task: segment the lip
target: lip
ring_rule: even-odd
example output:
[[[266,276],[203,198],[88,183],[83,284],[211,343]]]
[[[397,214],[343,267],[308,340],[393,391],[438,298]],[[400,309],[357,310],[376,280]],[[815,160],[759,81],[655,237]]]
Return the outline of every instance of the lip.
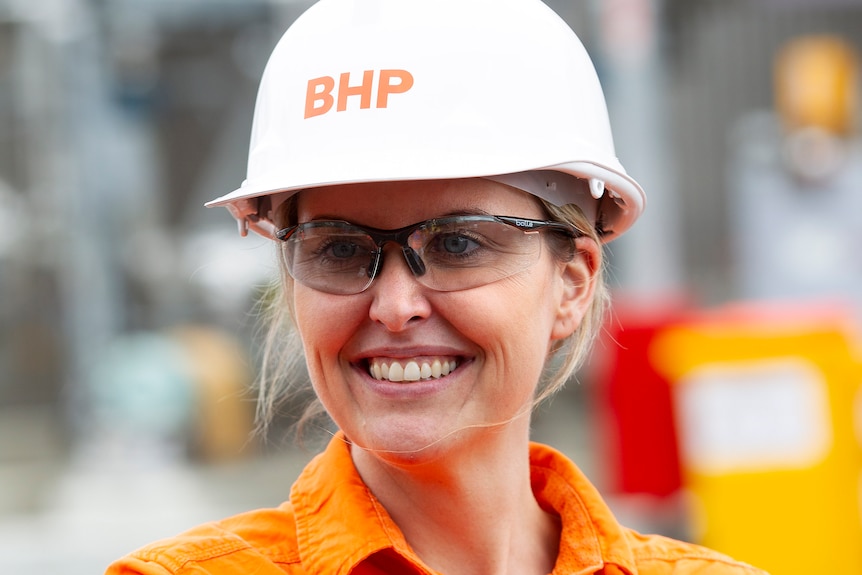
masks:
[[[450,388],[459,380],[458,374],[454,372],[445,378],[422,380],[410,383],[392,382],[385,380],[377,380],[363,373],[363,385],[373,394],[390,401],[410,401],[438,395]]]
[[[451,357],[463,361],[468,361],[472,359],[472,354],[464,350],[450,346],[412,346],[406,347],[384,346],[366,348],[349,356],[350,363],[355,365],[366,364],[371,358],[387,358],[401,361],[419,358],[432,357]]]

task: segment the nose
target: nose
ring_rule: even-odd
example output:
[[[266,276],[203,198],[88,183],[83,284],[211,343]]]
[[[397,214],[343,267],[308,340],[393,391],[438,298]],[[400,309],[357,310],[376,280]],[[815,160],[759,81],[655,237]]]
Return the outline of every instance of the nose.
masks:
[[[426,290],[416,279],[414,263],[404,258],[397,249],[385,249],[381,255],[381,268],[369,289],[374,297],[368,314],[372,320],[380,323],[392,332],[402,331],[414,323],[428,317],[431,312],[431,306],[425,294]]]

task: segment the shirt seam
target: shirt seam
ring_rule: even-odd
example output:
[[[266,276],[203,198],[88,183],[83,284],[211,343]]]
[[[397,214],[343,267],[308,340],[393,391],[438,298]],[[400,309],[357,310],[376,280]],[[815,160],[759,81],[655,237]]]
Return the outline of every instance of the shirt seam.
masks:
[[[191,563],[199,563],[220,558],[240,551],[251,550],[266,556],[270,562],[280,564],[294,564],[302,562],[298,552],[288,553],[263,553],[262,549],[252,545],[245,540],[225,542],[194,551],[172,552],[160,547],[142,550],[138,553],[138,557],[144,560],[161,563],[175,572],[183,569]]]
[[[200,562],[219,558],[240,551],[253,548],[250,544],[244,541],[237,541],[235,542],[225,542],[213,546],[209,546],[205,549],[193,551],[184,551],[181,553],[172,553],[162,548],[158,548],[145,550],[139,553],[139,557],[144,560],[163,563],[174,572],[184,568],[190,563],[195,562],[200,563]]]
[[[638,564],[642,561],[652,561],[668,563],[675,563],[684,560],[695,560],[713,564],[720,564],[741,569],[754,574],[764,574],[766,572],[749,564],[729,558],[713,555],[709,553],[693,553],[689,552],[673,557],[667,557],[653,554],[637,555],[636,561]]]

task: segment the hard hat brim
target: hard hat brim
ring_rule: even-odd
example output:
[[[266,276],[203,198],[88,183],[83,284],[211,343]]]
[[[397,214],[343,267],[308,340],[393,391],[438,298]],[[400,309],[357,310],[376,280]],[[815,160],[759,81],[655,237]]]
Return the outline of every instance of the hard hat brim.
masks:
[[[604,184],[605,194],[601,199],[594,199],[587,190],[587,186],[577,190],[527,189],[521,186],[516,186],[555,205],[576,204],[591,218],[597,217],[603,241],[608,242],[625,232],[643,212],[646,202],[645,193],[636,181],[614,169],[601,166],[592,162],[573,161],[554,165],[521,170],[513,172],[554,171],[570,175],[585,181],[595,179]],[[510,171],[492,172],[485,173],[439,175],[439,171],[433,176],[419,174],[408,177],[401,174],[388,177],[373,176],[304,181],[288,186],[283,185],[289,178],[279,177],[267,182],[262,179],[252,182],[246,180],[239,188],[206,203],[205,207],[221,207],[270,195],[283,194],[288,197],[302,190],[338,185],[390,181],[410,181],[479,178],[493,178],[514,173]]]

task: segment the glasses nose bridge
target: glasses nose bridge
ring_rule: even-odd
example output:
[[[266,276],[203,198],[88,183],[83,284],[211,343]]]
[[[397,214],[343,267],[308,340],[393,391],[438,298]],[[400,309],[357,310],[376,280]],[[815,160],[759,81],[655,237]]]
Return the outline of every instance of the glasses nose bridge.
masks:
[[[410,233],[412,233],[412,229],[385,230],[371,229],[366,229],[365,231],[372,239],[379,251],[382,251],[384,247],[387,243],[395,243],[402,247],[406,246]]]
[[[409,243],[410,238],[425,222],[394,230],[383,230],[375,229],[366,231],[372,239],[377,247],[377,255],[378,263],[376,276],[382,271],[383,261],[383,252],[384,248],[387,243],[394,243],[400,247],[407,264],[413,275],[417,277],[421,276],[425,273],[426,269],[425,265],[420,256],[416,251]]]

